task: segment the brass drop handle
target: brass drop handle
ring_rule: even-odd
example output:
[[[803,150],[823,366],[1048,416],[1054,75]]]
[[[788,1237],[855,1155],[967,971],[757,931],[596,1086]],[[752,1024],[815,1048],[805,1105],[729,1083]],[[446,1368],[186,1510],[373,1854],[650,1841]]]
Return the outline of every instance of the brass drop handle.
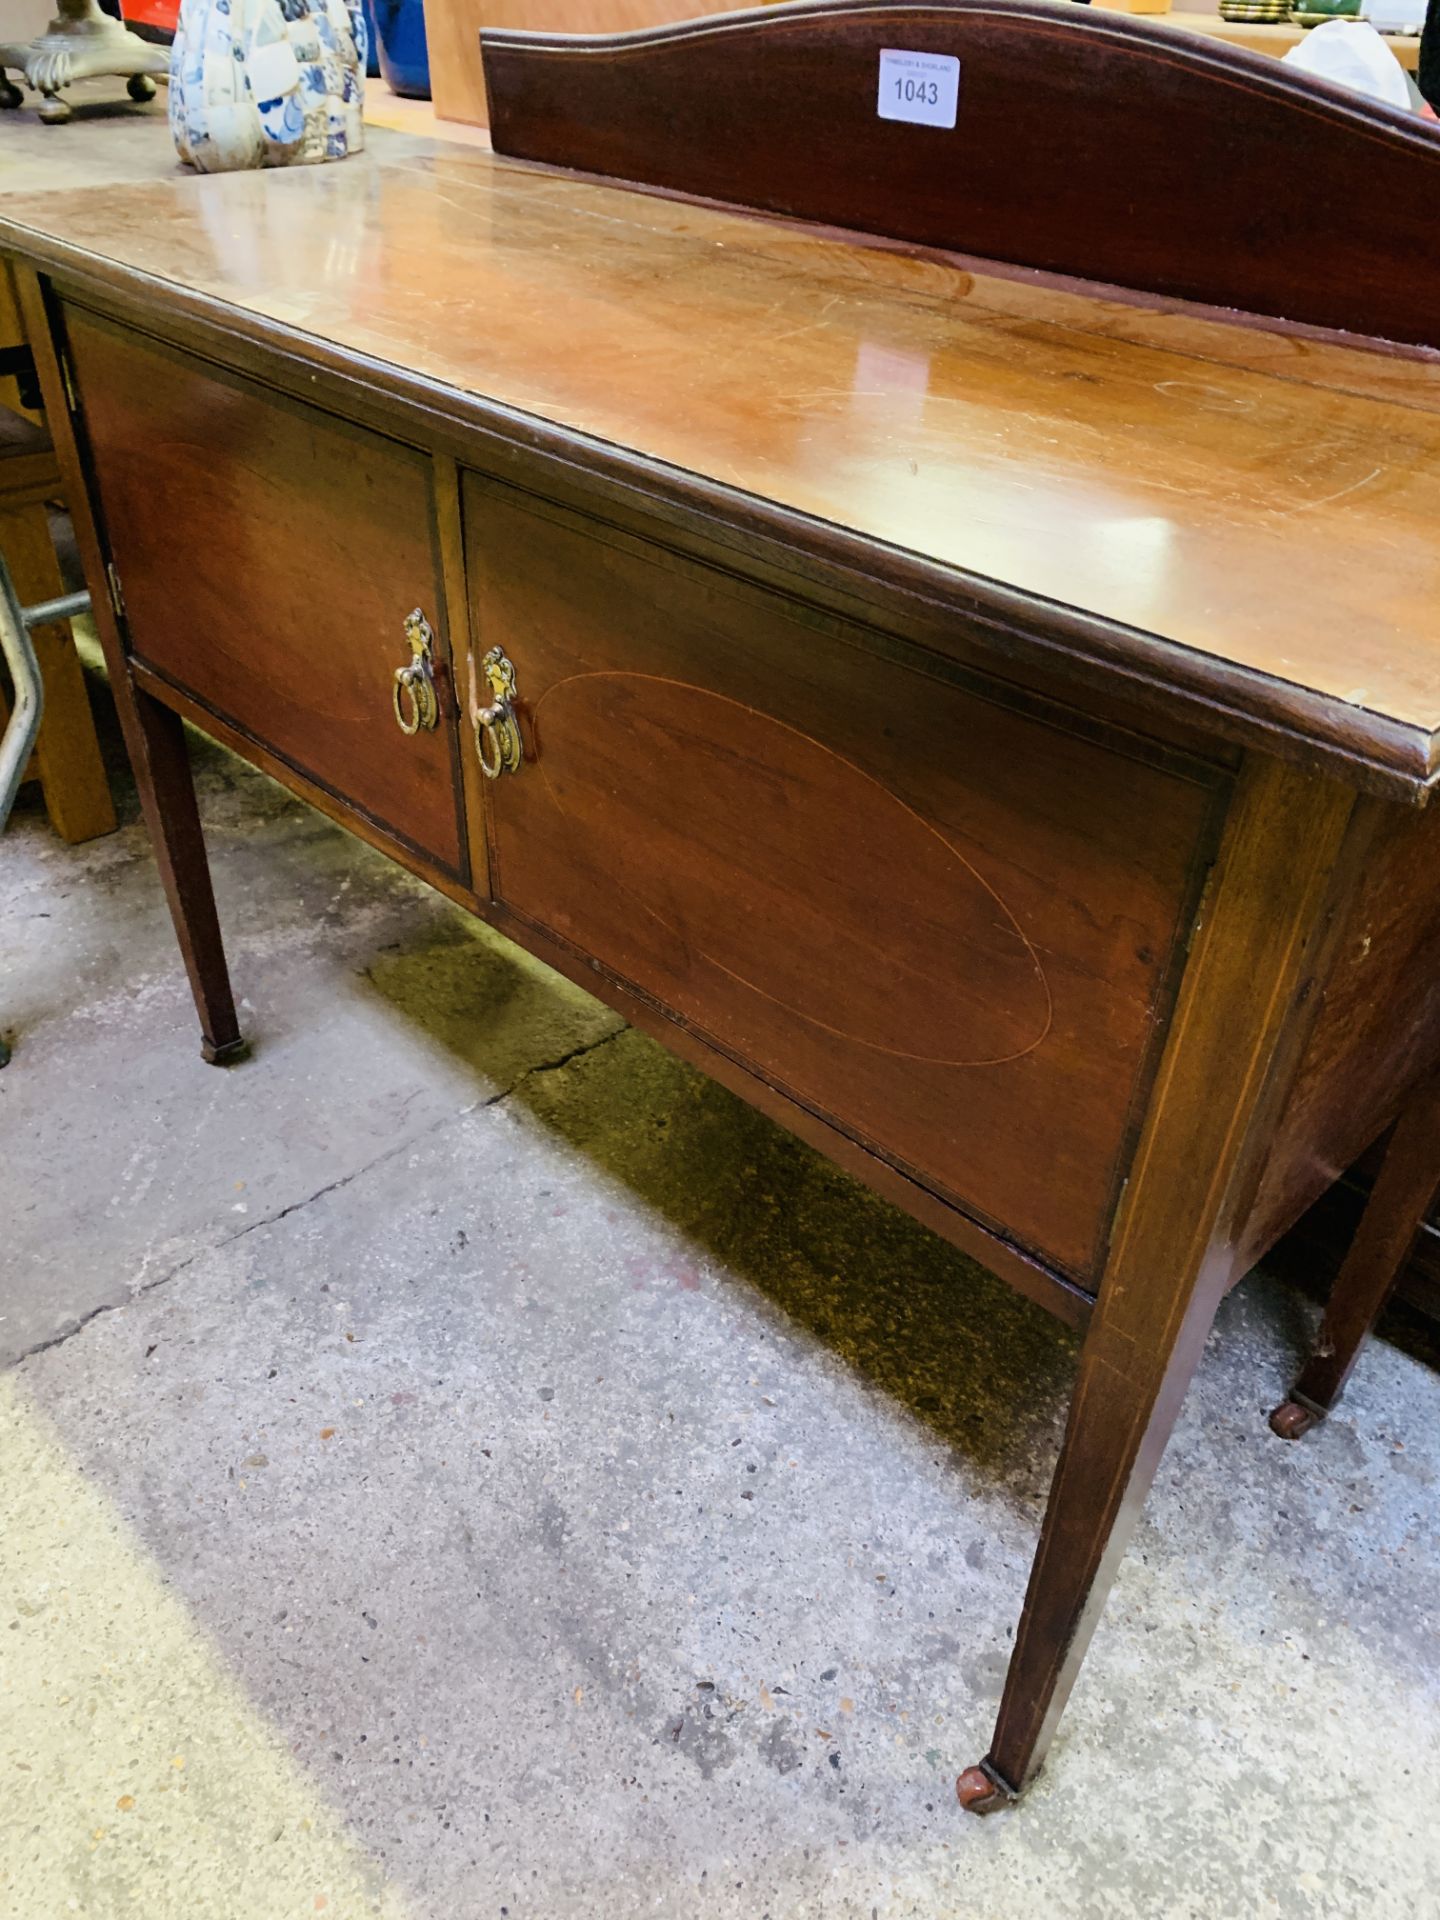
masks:
[[[515,668],[499,647],[494,647],[483,657],[482,665],[493,703],[473,713],[475,746],[482,773],[492,781],[505,773],[517,773],[524,759],[523,742],[513,705],[516,695]]]
[[[394,670],[392,700],[396,721],[403,733],[410,737],[422,730],[434,730],[438,719],[438,701],[433,675],[434,633],[422,610],[417,607],[405,620],[404,631],[412,656],[407,664]]]

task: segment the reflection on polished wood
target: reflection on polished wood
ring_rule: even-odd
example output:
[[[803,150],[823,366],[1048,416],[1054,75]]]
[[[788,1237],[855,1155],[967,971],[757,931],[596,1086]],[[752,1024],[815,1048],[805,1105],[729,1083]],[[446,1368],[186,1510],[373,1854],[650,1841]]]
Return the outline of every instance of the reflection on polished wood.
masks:
[[[6,200],[0,237],[102,282],[122,274],[180,286],[192,311],[216,302],[294,337],[294,351],[359,356],[504,410],[536,418],[937,563],[1132,629],[1125,670],[1147,678],[1146,646],[1174,644],[1206,681],[1209,662],[1243,669],[1242,683],[1206,695],[1245,711],[1273,696],[1319,735],[1365,734],[1365,756],[1420,783],[1431,777],[1440,718],[1440,666],[1430,634],[1440,582],[1440,361],[1409,361],[1088,299],[836,237],[531,171],[485,153],[380,137],[364,162],[280,174],[181,178]]]

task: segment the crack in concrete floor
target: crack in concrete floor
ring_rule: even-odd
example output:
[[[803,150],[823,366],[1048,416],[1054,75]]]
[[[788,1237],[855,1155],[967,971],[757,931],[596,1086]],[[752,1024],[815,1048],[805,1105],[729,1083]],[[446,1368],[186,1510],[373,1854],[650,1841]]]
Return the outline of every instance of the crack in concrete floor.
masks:
[[[475,1111],[495,1107],[514,1096],[532,1078],[561,1070],[580,1058],[612,1043],[625,1029],[623,1024],[597,1040],[580,1044],[549,1060],[527,1067],[511,1085],[452,1114],[440,1116],[418,1134],[382,1151],[367,1161],[280,1208],[195,1251],[159,1275],[142,1282],[121,1298],[100,1302],[60,1331],[13,1354],[0,1363],[0,1373],[68,1342],[100,1316],[117,1311],[162,1288],[210,1254],[218,1252],[262,1228],[267,1228],[336,1192]]]

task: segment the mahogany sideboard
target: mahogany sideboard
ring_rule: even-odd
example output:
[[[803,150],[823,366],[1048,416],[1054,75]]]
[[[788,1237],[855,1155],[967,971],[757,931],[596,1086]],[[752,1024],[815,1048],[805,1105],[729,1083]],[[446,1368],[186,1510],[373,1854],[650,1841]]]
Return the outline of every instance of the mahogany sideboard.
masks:
[[[1413,1206],[1440,1026],[1440,704],[1440,358],[1278,324],[1257,324],[841,231],[678,200],[439,144],[384,137],[342,167],[192,179],[157,163],[128,181],[14,194],[0,208],[0,245],[14,260],[122,720],[211,1061],[241,1049],[181,725],[189,720],[615,1006],[1085,1333],[1077,1384],[992,1745],[959,1794],[981,1812],[1021,1790],[1039,1766],[1223,1293],[1400,1114],[1418,1112],[1371,1242]],[[881,30],[916,35],[944,9],[893,7]]]

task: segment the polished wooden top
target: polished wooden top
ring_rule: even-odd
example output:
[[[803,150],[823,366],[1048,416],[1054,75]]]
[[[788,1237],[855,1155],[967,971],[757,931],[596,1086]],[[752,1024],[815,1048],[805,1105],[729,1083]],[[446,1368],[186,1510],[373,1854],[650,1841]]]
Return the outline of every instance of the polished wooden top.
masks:
[[[1392,357],[1051,287],[830,234],[530,169],[478,150],[377,133],[364,157],[316,169],[198,178],[175,170],[163,128],[150,120],[152,177],[106,184],[96,128],[93,177],[84,190],[10,191],[0,203],[0,244],[63,273],[144,288],[156,304],[195,294],[282,330],[293,351],[360,356],[648,459],[935,563],[1132,629],[1132,658],[1143,667],[1149,635],[1203,659],[1318,698],[1330,720],[1368,716],[1395,735],[1386,753],[1415,780],[1433,768],[1440,707],[1440,360]],[[29,143],[0,123],[0,168]],[[34,184],[57,134],[45,130],[41,166],[17,162]]]

